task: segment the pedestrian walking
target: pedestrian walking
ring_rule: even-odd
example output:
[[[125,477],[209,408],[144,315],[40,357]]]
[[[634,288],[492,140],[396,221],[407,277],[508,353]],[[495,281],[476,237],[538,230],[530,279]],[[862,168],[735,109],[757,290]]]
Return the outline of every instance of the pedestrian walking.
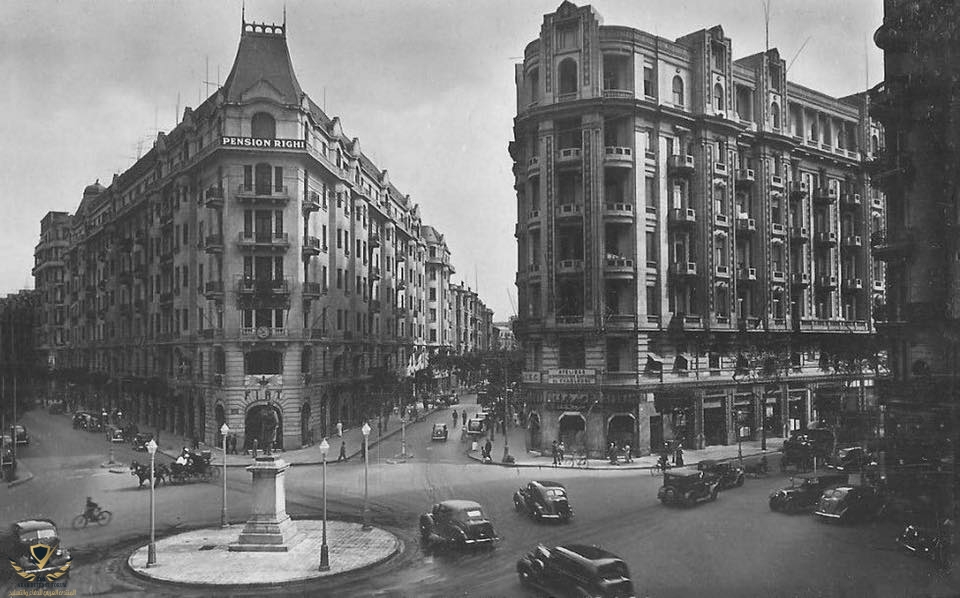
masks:
[[[467,418],[467,413],[465,408],[462,412],[462,425],[465,426],[466,426]]]
[[[483,457],[485,458],[492,459],[492,442],[488,439],[484,446],[484,452]]]
[[[632,458],[631,445],[627,443],[624,448],[625,455],[625,459],[627,463],[631,463],[632,462]]]
[[[342,438],[343,426],[342,421],[338,421],[336,425],[337,435],[337,436]]]
[[[555,466],[559,465],[559,450],[558,443],[555,439],[552,443],[551,449],[553,460],[553,465]]]
[[[677,467],[681,467],[684,465],[682,445],[678,442],[676,449],[675,458],[675,464]]]
[[[345,441],[341,441],[341,446],[339,451],[339,455],[337,461],[338,462],[344,461],[344,462],[348,460],[346,453]]]
[[[454,409],[452,412],[453,427],[457,427],[458,422],[459,420],[457,411]]]

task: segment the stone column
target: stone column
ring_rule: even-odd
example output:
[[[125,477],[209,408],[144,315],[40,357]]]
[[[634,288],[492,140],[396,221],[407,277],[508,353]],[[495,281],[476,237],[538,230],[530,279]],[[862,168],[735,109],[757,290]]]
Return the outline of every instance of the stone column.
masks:
[[[252,552],[287,552],[303,539],[285,509],[285,473],[290,465],[281,459],[270,456],[257,457],[254,464],[245,468],[253,475],[253,497],[252,512],[237,541],[229,546],[229,551]]]

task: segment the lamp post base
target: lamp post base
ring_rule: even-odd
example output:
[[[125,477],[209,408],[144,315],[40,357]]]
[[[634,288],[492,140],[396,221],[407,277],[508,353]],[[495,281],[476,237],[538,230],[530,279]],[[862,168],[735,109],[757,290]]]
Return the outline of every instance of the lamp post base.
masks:
[[[323,543],[321,547],[320,558],[319,571],[329,571],[330,568],[329,563],[329,558],[328,547],[326,543]]]
[[[154,543],[149,543],[148,548],[147,567],[155,566],[157,561],[156,560],[156,547]]]

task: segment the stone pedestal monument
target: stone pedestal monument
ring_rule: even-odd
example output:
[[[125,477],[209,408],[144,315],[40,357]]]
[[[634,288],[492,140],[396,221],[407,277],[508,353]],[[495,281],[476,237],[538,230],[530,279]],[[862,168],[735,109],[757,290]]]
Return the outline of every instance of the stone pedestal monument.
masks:
[[[236,542],[229,545],[229,551],[254,552],[287,552],[303,539],[285,509],[285,482],[284,475],[290,464],[271,455],[267,455],[257,458],[254,464],[245,468],[253,475],[253,498],[252,513]]]

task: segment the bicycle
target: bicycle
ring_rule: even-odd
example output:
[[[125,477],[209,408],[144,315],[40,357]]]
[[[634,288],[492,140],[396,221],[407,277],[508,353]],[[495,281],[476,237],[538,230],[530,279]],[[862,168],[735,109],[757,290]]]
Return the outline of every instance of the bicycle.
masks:
[[[112,518],[112,512],[98,508],[94,510],[92,515],[88,514],[86,511],[75,517],[72,522],[73,529],[85,528],[89,523],[94,522],[102,526],[109,524]]]

